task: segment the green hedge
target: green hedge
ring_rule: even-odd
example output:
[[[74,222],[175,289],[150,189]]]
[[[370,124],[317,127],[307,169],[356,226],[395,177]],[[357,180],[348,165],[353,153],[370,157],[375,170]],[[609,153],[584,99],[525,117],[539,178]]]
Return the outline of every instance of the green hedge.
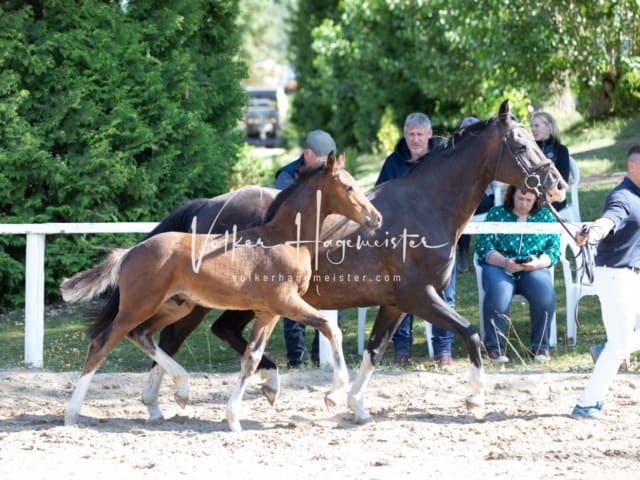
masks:
[[[237,127],[245,100],[239,81],[246,75],[246,66],[236,60],[240,41],[236,27],[237,1],[227,0],[130,1],[125,12],[118,2],[61,0],[54,2],[3,2],[0,7],[0,223],[123,221],[157,221],[185,199],[220,194],[228,189],[230,173],[245,139]],[[60,278],[90,264],[106,248],[122,242],[122,236],[58,236],[47,242],[47,295],[56,296]],[[24,287],[24,239],[2,235],[0,242],[1,307],[19,305]]]

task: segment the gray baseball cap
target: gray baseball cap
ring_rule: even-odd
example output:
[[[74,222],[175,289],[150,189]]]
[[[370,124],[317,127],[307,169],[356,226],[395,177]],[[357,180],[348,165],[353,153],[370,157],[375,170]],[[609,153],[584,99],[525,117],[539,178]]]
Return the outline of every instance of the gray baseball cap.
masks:
[[[310,149],[318,156],[325,156],[332,152],[336,153],[336,144],[330,134],[322,130],[314,130],[306,136],[304,147]]]
[[[461,128],[465,128],[476,123],[480,121],[478,118],[471,116],[472,117],[467,117],[461,122],[460,127]]]

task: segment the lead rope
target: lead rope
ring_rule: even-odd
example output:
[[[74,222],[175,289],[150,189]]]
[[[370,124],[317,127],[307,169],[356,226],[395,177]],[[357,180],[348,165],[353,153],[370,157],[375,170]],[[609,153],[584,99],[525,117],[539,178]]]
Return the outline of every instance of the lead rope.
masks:
[[[593,284],[594,278],[594,257],[592,247],[587,241],[585,244],[580,247],[579,253],[576,257],[576,269],[577,267],[578,258],[581,256],[582,268],[578,282],[578,293],[577,298],[581,298],[581,291],[585,276],[589,284]],[[553,205],[545,200],[545,203],[555,217],[575,243],[575,234],[570,231],[566,224],[567,222],[563,219],[562,219]],[[579,328],[578,317],[578,310],[576,307],[575,312],[575,316],[573,320]],[[582,233],[588,233],[589,226],[585,224],[580,229]],[[563,255],[567,252],[561,252]]]
[[[594,279],[593,269],[594,265],[594,261],[592,247],[586,242],[580,249],[578,257],[582,257],[582,270],[580,279],[580,285],[582,285],[584,277],[586,276],[589,284],[592,284]],[[544,201],[546,205],[561,225],[569,235],[571,239],[575,242],[575,233],[570,231],[565,220],[561,218],[559,214],[553,205],[547,201]],[[586,224],[581,227],[580,232],[586,234],[589,228]]]

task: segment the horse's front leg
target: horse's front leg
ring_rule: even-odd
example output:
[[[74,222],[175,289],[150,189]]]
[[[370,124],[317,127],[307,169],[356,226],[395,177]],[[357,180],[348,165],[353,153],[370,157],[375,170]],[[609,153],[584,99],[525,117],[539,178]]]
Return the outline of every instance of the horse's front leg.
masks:
[[[231,431],[238,432],[242,430],[240,423],[240,415],[242,398],[246,389],[247,382],[256,370],[265,349],[267,341],[271,335],[274,328],[280,316],[265,312],[256,312],[256,318],[246,350],[241,359],[241,366],[239,378],[228,401],[226,413],[228,424]]]
[[[325,403],[329,409],[337,404],[337,396],[343,393],[349,382],[349,377],[343,352],[342,345],[342,334],[340,328],[335,323],[328,320],[316,309],[304,301],[301,297],[295,296],[284,296],[288,300],[275,307],[275,311],[281,311],[283,315],[296,321],[312,327],[316,329],[327,338],[332,348],[333,360],[333,377],[332,390],[325,395]]]
[[[381,306],[377,315],[369,341],[363,355],[363,359],[358,373],[355,378],[348,396],[348,406],[355,413],[355,424],[363,424],[372,421],[372,417],[364,405],[364,394],[376,365],[380,363],[391,336],[399,324],[403,317],[403,312],[395,307],[385,306]]]

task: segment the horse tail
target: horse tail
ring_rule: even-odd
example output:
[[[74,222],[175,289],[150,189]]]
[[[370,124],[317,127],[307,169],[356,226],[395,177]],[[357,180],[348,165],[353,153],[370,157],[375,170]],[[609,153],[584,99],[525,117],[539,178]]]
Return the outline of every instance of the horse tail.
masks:
[[[118,248],[111,251],[104,261],[95,267],[76,273],[70,278],[64,279],[60,287],[63,299],[66,302],[72,303],[85,302],[94,298],[101,294],[110,287],[117,285],[121,265],[126,255],[132,249],[124,249]]]
[[[91,310],[89,317],[87,321],[86,333],[90,340],[92,341],[106,329],[112,323],[119,311],[120,296],[118,288],[115,288],[111,296],[101,310]]]

